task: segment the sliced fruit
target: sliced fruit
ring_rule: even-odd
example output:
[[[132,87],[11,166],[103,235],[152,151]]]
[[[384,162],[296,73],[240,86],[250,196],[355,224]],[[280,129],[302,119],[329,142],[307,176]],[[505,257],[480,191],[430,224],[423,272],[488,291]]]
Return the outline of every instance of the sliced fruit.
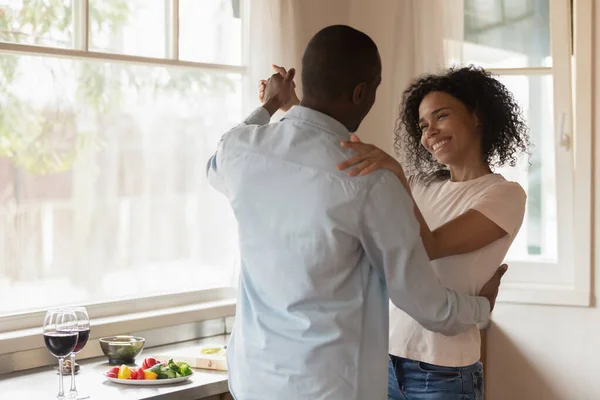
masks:
[[[208,347],[201,349],[201,353],[209,355],[210,354],[217,354],[221,352],[222,348],[220,347]]]
[[[118,377],[117,374],[116,374],[113,372],[109,372],[105,374],[107,375],[106,376],[110,378],[116,378]]]
[[[119,369],[118,376],[119,379],[129,379],[131,376],[131,371],[127,366],[123,364]]]
[[[155,373],[151,371],[144,371],[144,379],[149,380],[156,380],[158,375]]]

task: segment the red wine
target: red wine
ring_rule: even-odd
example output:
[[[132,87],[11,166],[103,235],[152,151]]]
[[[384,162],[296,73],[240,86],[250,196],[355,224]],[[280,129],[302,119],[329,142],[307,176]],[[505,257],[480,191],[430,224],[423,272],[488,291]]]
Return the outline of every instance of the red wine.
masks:
[[[75,348],[72,352],[76,353],[80,352],[85,346],[89,338],[90,333],[90,329],[89,328],[84,330],[79,330],[79,332],[77,342]]]
[[[51,353],[56,357],[65,357],[71,353],[74,349],[78,339],[78,335],[77,331],[65,331],[61,332],[56,332],[48,333],[44,334],[44,339],[46,346]]]

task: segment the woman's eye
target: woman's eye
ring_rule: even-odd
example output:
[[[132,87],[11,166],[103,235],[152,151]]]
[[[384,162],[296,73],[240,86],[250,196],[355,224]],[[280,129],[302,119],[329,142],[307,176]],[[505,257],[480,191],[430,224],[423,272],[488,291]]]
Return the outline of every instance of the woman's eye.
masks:
[[[427,125],[421,125],[419,128],[421,131],[422,132],[426,130],[427,129]]]
[[[443,118],[448,116],[448,114],[439,114],[438,116],[438,120],[442,119]]]

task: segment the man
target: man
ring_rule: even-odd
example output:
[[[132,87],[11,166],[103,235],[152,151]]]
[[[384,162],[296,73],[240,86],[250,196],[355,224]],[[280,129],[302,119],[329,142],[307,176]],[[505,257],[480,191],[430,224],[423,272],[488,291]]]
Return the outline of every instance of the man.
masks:
[[[210,182],[227,196],[238,220],[242,263],[236,322],[228,350],[230,390],[237,400],[294,399],[383,400],[387,398],[388,298],[432,331],[455,335],[475,323],[486,323],[495,300],[502,271],[498,272],[482,292],[487,298],[462,295],[442,287],[436,278],[423,247],[409,195],[392,173],[382,170],[366,176],[350,178],[335,168],[351,154],[339,144],[356,130],[373,105],[377,88],[381,80],[381,64],[376,44],[365,34],[346,26],[332,26],[322,30],[310,41],[302,61],[303,100],[301,106],[293,107],[279,123],[268,124],[271,115],[291,101],[295,70],[271,76],[264,89],[264,104],[241,125],[225,134],[216,153],[209,161],[208,172]]]

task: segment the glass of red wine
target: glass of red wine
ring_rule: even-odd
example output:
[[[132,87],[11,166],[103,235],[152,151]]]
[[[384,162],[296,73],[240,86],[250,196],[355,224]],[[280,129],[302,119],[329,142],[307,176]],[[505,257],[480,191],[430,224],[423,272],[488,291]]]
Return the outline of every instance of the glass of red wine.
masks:
[[[68,310],[73,312],[77,316],[78,336],[76,345],[73,351],[70,355],[71,375],[71,387],[69,393],[69,398],[78,400],[87,399],[91,396],[78,392],[75,381],[75,376],[76,364],[75,359],[77,354],[84,348],[88,341],[90,333],[90,322],[86,307],[69,307]]]
[[[63,368],[64,358],[71,354],[77,344],[78,338],[78,326],[76,314],[72,311],[64,309],[55,309],[47,311],[44,321],[43,332],[45,344],[51,354],[58,358],[59,364],[59,392],[57,396],[58,399],[65,399],[63,385],[63,376],[62,372]]]

